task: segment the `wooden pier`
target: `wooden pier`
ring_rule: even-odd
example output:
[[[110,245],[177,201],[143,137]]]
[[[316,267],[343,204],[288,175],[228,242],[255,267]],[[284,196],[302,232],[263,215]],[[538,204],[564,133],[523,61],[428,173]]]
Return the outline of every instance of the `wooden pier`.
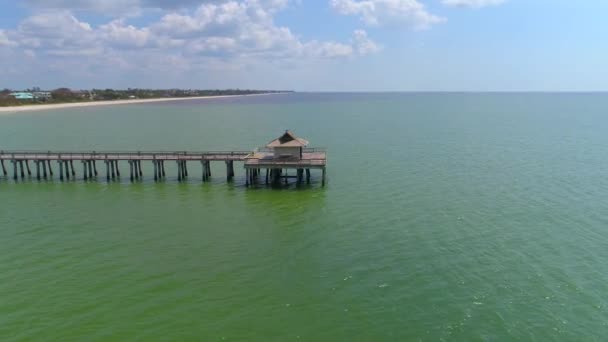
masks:
[[[34,177],[38,180],[53,179],[55,175],[62,181],[72,180],[80,177],[85,180],[93,180],[103,176],[108,182],[121,178],[120,162],[128,164],[129,170],[128,176],[131,181],[138,181],[144,178],[142,163],[152,163],[154,181],[163,181],[167,176],[165,162],[175,162],[177,167],[177,181],[185,181],[191,176],[188,171],[188,163],[201,163],[201,181],[206,182],[211,180],[211,162],[225,162],[227,181],[232,181],[235,176],[234,162],[242,162],[246,171],[245,182],[247,186],[258,184],[264,170],[265,172],[265,184],[275,184],[283,180],[287,183],[290,178],[296,179],[297,183],[311,182],[311,170],[321,170],[321,184],[325,186],[326,176],[327,153],[324,149],[314,148],[305,148],[308,142],[287,131],[280,137],[274,140],[263,148],[253,151],[233,151],[199,152],[177,151],[173,152],[151,151],[122,152],[104,151],[79,152],[27,151],[0,151],[0,174],[9,177],[9,172],[15,181]],[[82,165],[78,173],[75,168],[74,163]],[[290,170],[296,171],[294,175],[289,175]]]

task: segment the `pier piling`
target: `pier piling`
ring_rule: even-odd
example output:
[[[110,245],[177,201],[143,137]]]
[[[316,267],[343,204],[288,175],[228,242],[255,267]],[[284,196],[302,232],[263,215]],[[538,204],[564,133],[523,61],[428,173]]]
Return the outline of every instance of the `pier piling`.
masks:
[[[40,168],[40,162],[36,160],[35,162],[34,160],[36,167],[36,176],[37,180],[40,180],[41,179]]]
[[[178,173],[178,181],[180,181],[181,183],[182,179],[181,163],[179,160],[175,163],[177,163]]]
[[[19,163],[21,178],[24,179],[25,177],[24,169],[23,164],[23,160],[20,160]]]
[[[110,177],[109,162],[108,160],[105,160],[106,170],[106,177],[107,181],[110,181]]]
[[[111,178],[114,179],[116,178],[115,166],[114,161],[109,161],[110,165],[111,173]]]
[[[25,160],[26,169],[27,169],[28,176],[31,176],[32,175],[29,165],[29,161],[27,160]]]
[[[1,168],[2,166],[2,171],[4,176],[7,176],[7,171],[5,167],[4,160],[0,160]]]
[[[58,160],[60,176],[60,180],[62,181],[64,180],[63,171],[63,161],[59,160]]]
[[[44,160],[41,161],[42,165],[43,173],[43,178],[46,179],[47,179],[47,170],[46,161]]]
[[[13,178],[16,182],[18,178],[17,165],[17,161],[15,160],[10,161],[12,162],[13,166]]]
[[[87,166],[87,161],[82,160],[84,161],[82,161],[83,167],[83,179],[86,181],[88,179]]]
[[[157,168],[158,170],[157,162],[158,161],[154,160],[151,162],[153,163],[154,179],[156,181],[158,181],[158,175],[157,170],[158,172]]]
[[[322,186],[325,186],[326,180],[326,170],[325,166],[322,170]]]
[[[66,180],[70,180],[70,175],[69,166],[70,166],[68,161],[65,161],[65,172]]]
[[[48,162],[49,174],[51,176],[55,175],[54,174],[52,168],[51,160],[46,161]]]

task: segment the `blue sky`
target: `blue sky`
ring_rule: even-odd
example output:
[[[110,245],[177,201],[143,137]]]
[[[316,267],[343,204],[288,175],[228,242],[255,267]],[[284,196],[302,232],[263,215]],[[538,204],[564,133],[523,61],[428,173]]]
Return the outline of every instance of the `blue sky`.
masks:
[[[303,91],[608,91],[608,23],[605,19],[608,8],[606,1],[528,0],[158,0],[32,0],[14,1],[0,0],[0,87],[23,88],[38,86],[45,88],[141,87],[293,89]]]

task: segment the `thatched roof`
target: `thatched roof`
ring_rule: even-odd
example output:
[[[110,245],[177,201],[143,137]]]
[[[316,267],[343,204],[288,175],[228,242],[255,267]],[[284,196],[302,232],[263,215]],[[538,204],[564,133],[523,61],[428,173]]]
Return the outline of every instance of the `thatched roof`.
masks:
[[[308,145],[310,143],[306,140],[298,137],[290,131],[286,131],[282,136],[272,141],[265,146],[269,148],[280,147],[303,147]]]

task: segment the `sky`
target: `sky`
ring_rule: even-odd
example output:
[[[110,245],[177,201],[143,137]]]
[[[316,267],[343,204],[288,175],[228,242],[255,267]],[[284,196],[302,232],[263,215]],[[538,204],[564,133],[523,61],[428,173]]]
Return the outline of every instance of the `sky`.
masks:
[[[0,0],[0,88],[23,89],[37,86],[47,89],[66,87],[77,89],[102,88],[219,88],[280,89],[302,91],[608,91],[608,1],[536,0],[19,0]]]

